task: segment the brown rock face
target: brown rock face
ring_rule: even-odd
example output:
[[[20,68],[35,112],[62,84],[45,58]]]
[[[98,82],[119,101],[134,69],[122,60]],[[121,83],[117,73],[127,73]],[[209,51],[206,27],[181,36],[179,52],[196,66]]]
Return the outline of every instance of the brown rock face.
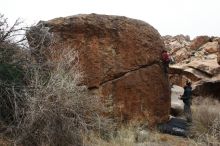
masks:
[[[192,42],[190,46],[191,51],[192,50],[195,50],[202,46],[204,44],[210,41],[210,38],[207,36],[199,36],[195,38]]]
[[[174,53],[176,54],[172,56],[175,56],[175,62],[180,62],[190,57],[190,55],[187,49],[183,48],[180,49]]]
[[[217,59],[219,66],[220,64],[220,48],[219,51]]]
[[[217,56],[217,61],[220,66],[220,39],[219,37],[218,42],[219,46]]]
[[[216,53],[218,51],[219,45],[217,41],[213,41],[215,42],[209,42],[205,44],[200,48],[204,49],[207,53]]]
[[[109,113],[120,121],[139,120],[147,120],[150,125],[168,120],[170,105],[170,91],[167,77],[163,72],[162,66],[159,63],[162,50],[164,46],[159,34],[153,27],[146,23],[138,20],[131,19],[124,17],[101,15],[92,14],[88,15],[80,15],[63,18],[54,19],[43,23],[45,26],[49,27],[54,36],[58,38],[55,46],[58,57],[61,48],[73,48],[79,51],[79,64],[85,76],[83,83],[91,89],[95,90],[98,95],[104,99],[104,101],[111,101],[112,109]]]

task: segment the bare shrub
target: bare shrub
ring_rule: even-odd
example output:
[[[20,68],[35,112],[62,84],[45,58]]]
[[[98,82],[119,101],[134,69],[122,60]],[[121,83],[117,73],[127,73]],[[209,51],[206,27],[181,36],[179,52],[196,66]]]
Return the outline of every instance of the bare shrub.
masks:
[[[19,111],[17,110],[22,109],[23,101],[22,90],[25,83],[23,79],[24,75],[24,69],[23,64],[25,60],[25,55],[26,55],[23,51],[21,44],[24,40],[24,37],[21,37],[24,29],[20,26],[22,22],[18,19],[17,19],[11,27],[8,22],[8,19],[3,16],[5,15],[0,14],[0,96],[0,120],[1,122],[3,127],[6,126],[10,126],[16,124],[16,119],[20,117]],[[17,108],[20,107],[19,109]]]
[[[60,59],[57,63],[53,63],[53,70],[50,70],[49,74],[47,79],[41,77],[43,76],[39,66],[33,67],[32,72],[31,81],[27,87],[25,95],[27,100],[26,107],[25,117],[19,126],[19,132],[20,136],[18,136],[15,143],[21,143],[25,145],[46,145],[57,146],[63,145],[67,146],[70,145],[79,146],[83,144],[82,135],[83,134],[92,130],[96,130],[98,131],[105,128],[106,125],[102,124],[108,124],[108,120],[107,120],[101,116],[101,112],[103,112],[104,108],[103,104],[100,102],[100,98],[96,96],[89,92],[85,86],[78,86],[79,83],[82,77],[77,68],[77,56],[74,51],[70,52],[68,51],[63,53],[62,62]]]
[[[193,108],[193,125],[191,131],[193,133],[191,133],[194,139],[199,142],[203,142],[207,144],[208,145],[210,144],[215,145],[220,144],[220,105],[219,101],[215,100],[211,98],[205,98],[205,99],[197,101],[194,103],[198,104]]]
[[[46,61],[50,57],[46,56],[54,51],[50,51],[50,48],[52,44],[53,44],[55,39],[54,40],[53,34],[49,32],[49,27],[44,26],[43,22],[39,22],[36,26],[32,26],[27,32],[26,30],[26,37],[27,37],[30,48],[29,48],[31,52],[32,57],[34,57],[36,62],[38,63],[42,63]]]
[[[99,133],[106,132],[110,129],[111,124],[111,120],[102,117],[105,108],[101,102],[99,97],[88,91],[86,86],[78,86],[83,76],[83,73],[79,72],[78,63],[78,57],[76,52],[71,48],[59,48],[64,51],[61,52],[59,60],[53,60],[44,54],[51,55],[54,53],[51,47],[53,36],[49,33],[49,29],[41,25],[40,26],[30,30],[33,37],[32,41],[37,37],[40,39],[30,43],[31,47],[26,49],[26,52],[30,52],[30,54],[26,61],[24,66],[25,70],[18,79],[26,82],[21,84],[20,84],[15,80],[6,86],[6,82],[0,86],[4,90],[0,90],[7,98],[2,96],[2,99],[8,99],[7,101],[1,100],[1,107],[5,105],[4,109],[5,113],[11,113],[12,121],[13,123],[10,122],[2,128],[2,122],[0,125],[0,129],[3,133],[8,138],[16,145],[20,145],[42,146],[46,145],[57,146],[64,145],[79,146],[83,145],[82,135],[86,134],[92,130]],[[16,44],[13,40],[13,35],[1,33],[1,43],[0,47],[4,48],[7,43]],[[9,57],[2,59],[2,62],[10,65],[16,60],[11,56],[15,55],[17,50],[10,51],[7,47],[4,51]],[[14,30],[13,26],[9,31]],[[20,61],[18,58],[15,62]],[[11,72],[16,73],[16,70]],[[22,50],[21,53],[25,53]],[[0,54],[3,56],[6,54]]]
[[[0,14],[0,43],[3,43],[18,44],[24,41],[25,37],[24,39],[24,32],[25,28],[20,26],[23,22],[19,19],[15,20],[15,22],[11,25],[9,25],[8,20],[8,18],[4,18],[6,17],[2,14]],[[16,37],[21,36],[19,39]]]
[[[24,52],[22,52],[22,48],[25,43],[26,38],[24,35],[26,29],[27,28],[20,25],[22,25],[22,21],[19,19],[18,19],[11,25],[9,25],[8,20],[8,19],[3,16],[5,15],[0,14],[0,64],[5,64],[20,65],[21,63],[24,59]]]

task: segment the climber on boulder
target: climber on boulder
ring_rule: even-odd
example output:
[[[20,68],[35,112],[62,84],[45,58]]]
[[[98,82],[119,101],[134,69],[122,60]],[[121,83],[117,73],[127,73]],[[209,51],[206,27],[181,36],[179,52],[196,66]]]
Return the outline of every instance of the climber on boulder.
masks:
[[[167,73],[168,73],[169,63],[170,65],[171,60],[169,55],[167,51],[165,50],[163,50],[162,53],[162,61],[164,68],[164,72]]]

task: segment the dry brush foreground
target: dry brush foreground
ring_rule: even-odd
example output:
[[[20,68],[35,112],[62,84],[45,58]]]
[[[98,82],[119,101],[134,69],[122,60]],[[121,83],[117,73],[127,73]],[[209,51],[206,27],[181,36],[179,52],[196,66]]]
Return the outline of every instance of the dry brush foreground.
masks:
[[[183,138],[166,134],[161,133],[155,129],[155,130],[144,129],[140,130],[137,127],[138,123],[121,127],[116,133],[112,134],[110,141],[105,141],[95,134],[92,134],[88,136],[85,136],[86,145],[99,146],[219,146],[220,144],[220,102],[210,97],[205,98],[203,97],[199,97],[194,99],[192,108],[193,112],[193,122],[190,131],[189,137]]]
[[[90,131],[99,131],[99,133],[106,133],[106,131],[110,131],[111,120],[102,117],[101,113],[105,111],[105,109],[99,98],[90,92],[89,94],[87,87],[80,84],[83,73],[79,72],[77,63],[78,63],[77,53],[72,49],[63,49],[60,60],[54,61],[45,58],[44,54],[45,48],[50,46],[53,41],[53,36],[48,33],[48,29],[40,28],[36,33],[40,40],[35,47],[29,48],[25,48],[12,39],[16,30],[3,26],[8,26],[6,19],[2,15],[0,25],[1,29],[0,42],[0,68],[1,74],[0,79],[1,105],[0,126],[2,145],[14,145],[37,146],[44,146],[48,145],[53,146],[58,146],[63,145],[68,146],[79,146],[83,145],[83,140],[82,136]],[[53,55],[55,53],[49,49],[49,55]],[[15,59],[13,57],[15,56],[20,56]],[[19,25],[16,21],[15,26]]]
[[[193,124],[191,130],[192,138],[196,141],[200,143],[204,143],[207,145],[220,145],[220,102],[217,100],[210,97],[205,97],[207,98],[201,97],[194,100],[193,113]]]
[[[22,92],[16,92],[12,86],[7,89],[13,94],[6,94],[4,95],[10,99],[15,98],[22,98],[22,103],[18,104],[18,100],[10,100],[10,103],[14,108],[12,112],[12,119],[11,124],[3,123],[4,127],[3,136],[8,136],[14,145],[40,146],[47,145],[55,146],[66,145],[64,146],[72,145],[79,146],[83,145],[82,136],[92,130],[95,131],[104,132],[110,130],[111,122],[109,119],[102,117],[101,113],[104,112],[105,108],[101,102],[99,97],[95,96],[91,93],[90,94],[85,86],[79,86],[81,75],[77,69],[73,68],[72,63],[75,59],[69,57],[73,57],[72,53],[68,51],[58,63],[47,62],[42,64],[32,64],[28,68],[26,79],[28,77],[27,84],[22,86]]]

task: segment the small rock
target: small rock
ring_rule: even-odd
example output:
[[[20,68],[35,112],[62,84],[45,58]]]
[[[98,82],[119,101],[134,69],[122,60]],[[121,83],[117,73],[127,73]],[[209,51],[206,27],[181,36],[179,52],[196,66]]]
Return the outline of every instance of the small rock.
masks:
[[[148,140],[150,135],[148,131],[144,130],[137,130],[135,137],[136,142],[140,143],[144,143],[142,142],[147,141],[147,138]]]

